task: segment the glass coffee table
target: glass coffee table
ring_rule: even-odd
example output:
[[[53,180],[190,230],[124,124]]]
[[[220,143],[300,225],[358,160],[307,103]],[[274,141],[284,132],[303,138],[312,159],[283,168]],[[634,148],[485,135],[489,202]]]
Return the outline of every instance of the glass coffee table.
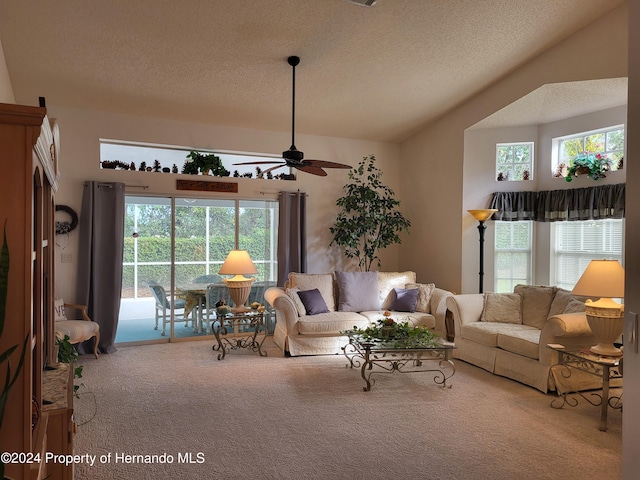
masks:
[[[599,429],[605,432],[607,428],[607,418],[608,408],[622,409],[622,397],[609,394],[611,380],[621,379],[623,375],[623,357],[601,356],[590,351],[590,346],[581,346],[567,347],[557,344],[548,344],[546,347],[559,353],[558,358],[559,362],[557,366],[561,369],[561,375],[565,378],[569,378],[575,370],[593,375],[601,379],[601,387],[595,391],[566,391],[552,401],[551,406],[558,409],[566,405],[575,406],[579,403],[575,395],[579,395],[590,404],[601,408]]]
[[[371,378],[373,374],[391,373],[395,372],[404,373],[427,372],[434,373],[433,382],[444,387],[452,388],[446,381],[455,374],[455,367],[451,357],[456,344],[439,339],[435,345],[423,346],[408,345],[392,340],[365,340],[358,332],[347,332],[350,342],[341,349],[349,362],[346,367],[355,368],[360,368],[362,377],[366,384],[362,390],[369,391],[376,380]]]

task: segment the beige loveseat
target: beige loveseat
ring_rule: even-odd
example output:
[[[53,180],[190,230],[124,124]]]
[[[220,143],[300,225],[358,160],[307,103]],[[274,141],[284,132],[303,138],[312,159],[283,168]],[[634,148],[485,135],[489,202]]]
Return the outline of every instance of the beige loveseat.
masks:
[[[573,296],[569,291],[557,287],[545,286],[517,285],[513,293],[505,294],[492,293],[452,295],[446,299],[447,308],[453,314],[456,349],[453,356],[496,374],[516,380],[544,392],[556,390],[556,384],[562,381],[560,372],[551,368],[558,363],[558,354],[546,346],[550,344],[560,344],[566,347],[597,344],[583,312],[586,298]],[[584,389],[598,387],[598,377],[573,376],[582,383],[579,387],[573,386],[566,388]]]
[[[417,284],[415,271],[399,272],[339,272],[322,274],[311,274],[291,273],[284,287],[271,287],[265,293],[265,300],[276,310],[276,323],[274,333],[274,342],[285,352],[292,356],[305,355],[334,354],[341,353],[341,348],[348,342],[348,338],[340,333],[355,327],[364,328],[382,318],[384,311],[389,310],[395,320],[408,322],[417,326],[426,326],[444,337],[444,321],[446,310],[445,298],[452,293],[436,288],[434,284]],[[396,302],[394,288],[398,291],[418,290],[415,311],[392,311],[390,307]],[[300,295],[318,288],[326,307],[326,313],[309,314],[300,300]],[[359,290],[353,291],[353,282],[344,282],[345,273],[352,279],[359,278],[358,273],[372,275],[377,278],[368,277],[376,285],[368,284],[368,291]],[[365,298],[369,296],[369,302],[363,311],[360,307]],[[353,298],[353,292],[357,298]]]

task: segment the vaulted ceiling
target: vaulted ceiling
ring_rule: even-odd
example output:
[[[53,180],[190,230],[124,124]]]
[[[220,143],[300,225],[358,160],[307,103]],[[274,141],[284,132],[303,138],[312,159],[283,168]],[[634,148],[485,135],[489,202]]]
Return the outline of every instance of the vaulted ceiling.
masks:
[[[0,0],[0,37],[17,103],[36,105],[38,96],[46,97],[48,105],[83,108],[276,131],[288,131],[291,127],[291,69],[285,58],[297,54],[302,60],[296,71],[296,132],[351,138],[401,142],[434,119],[625,1],[619,0],[380,0],[372,7],[362,7],[345,0],[127,0],[96,1],[70,0]],[[620,103],[621,84],[612,86],[617,96],[610,106]],[[546,101],[557,92],[549,88],[544,93]],[[559,95],[569,102],[566,91]],[[601,82],[596,88],[609,88]]]

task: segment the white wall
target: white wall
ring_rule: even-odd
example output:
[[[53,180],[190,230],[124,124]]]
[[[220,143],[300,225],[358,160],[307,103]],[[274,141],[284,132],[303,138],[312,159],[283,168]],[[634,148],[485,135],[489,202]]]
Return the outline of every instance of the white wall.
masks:
[[[57,204],[68,205],[80,212],[84,180],[120,181],[129,186],[126,191],[136,194],[172,195],[177,193],[174,182],[178,178],[194,178],[194,176],[101,169],[99,165],[99,139],[103,138],[208,149],[279,154],[290,146],[290,133],[269,132],[182,122],[52,106],[48,108],[49,116],[59,122],[61,141],[60,168],[61,172],[60,187],[56,200]],[[298,172],[296,181],[267,180],[236,178],[223,179],[208,177],[212,179],[239,183],[239,193],[230,195],[202,192],[200,195],[221,198],[276,198],[279,190],[299,190],[308,193],[308,272],[317,273],[353,267],[336,247],[329,248],[331,237],[329,230],[337,212],[335,201],[342,193],[342,186],[348,182],[347,170],[329,170],[327,178]],[[378,167],[384,171],[383,181],[397,191],[399,190],[399,146],[392,144],[303,135],[297,135],[296,142],[307,158],[324,159],[356,166],[365,155],[376,154]],[[75,295],[78,239],[76,229],[69,238],[57,236],[56,282],[59,294],[71,299]],[[399,247],[383,252],[383,269],[397,270],[399,262]],[[71,255],[72,263],[61,263],[62,253]],[[133,187],[147,185],[147,191]],[[181,190],[178,195],[190,195]],[[60,219],[67,219],[60,212]]]
[[[464,149],[464,182],[466,186],[464,196],[464,210],[475,208],[488,208],[493,192],[514,191],[538,191],[577,188],[607,184],[624,183],[626,179],[626,169],[609,173],[605,179],[595,181],[585,176],[581,176],[568,183],[562,178],[555,178],[551,152],[552,140],[559,137],[617,125],[626,125],[626,105],[546,124],[506,128],[468,129],[465,134]],[[534,158],[533,179],[529,181],[496,181],[495,165],[496,143],[534,142]],[[551,223],[535,222],[533,284],[552,284],[550,277],[550,251]],[[462,292],[477,292],[478,278],[478,235],[476,231],[476,247],[463,250],[463,279]],[[485,236],[485,260],[484,291],[493,291],[494,279],[493,251],[495,230],[489,220]],[[468,213],[463,221],[477,227],[478,222]]]
[[[0,41],[0,103],[15,103],[15,99],[5,59],[3,48]]]
[[[478,243],[477,222],[465,211],[470,208],[478,208],[483,196],[478,194],[478,183],[484,182],[484,176],[479,179],[464,172],[470,166],[465,160],[465,131],[476,123],[547,83],[626,77],[628,44],[627,5],[623,5],[597,21],[597,36],[591,25],[536,58],[429,125],[402,145],[401,153],[403,170],[402,189],[413,196],[408,209],[410,218],[421,218],[422,222],[407,239],[406,248],[402,248],[400,261],[403,268],[414,268],[420,277],[426,277],[440,286],[459,293],[477,292],[477,261]],[[467,280],[472,275],[475,280]]]

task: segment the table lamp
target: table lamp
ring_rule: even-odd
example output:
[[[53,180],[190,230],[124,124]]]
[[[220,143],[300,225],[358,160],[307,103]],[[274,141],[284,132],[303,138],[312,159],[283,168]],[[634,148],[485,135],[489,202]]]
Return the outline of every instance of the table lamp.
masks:
[[[595,354],[607,356],[622,356],[621,350],[614,346],[613,342],[620,337],[623,329],[623,318],[624,308],[622,304],[615,302],[612,298],[624,298],[624,269],[617,260],[592,260],[571,292],[577,295],[601,298],[597,301],[586,300],[585,305],[585,311],[588,323],[592,332],[599,343],[589,349]]]
[[[244,305],[247,300],[250,293],[252,283],[256,280],[252,277],[245,277],[244,275],[259,273],[246,250],[231,250],[218,273],[222,275],[234,275],[232,278],[223,280],[227,286],[234,305],[231,309],[231,313],[244,313],[250,310]]]
[[[479,221],[478,229],[479,233],[479,245],[480,249],[479,254],[479,293],[483,293],[484,262],[484,236],[486,228],[485,221],[489,219],[492,215],[498,211],[497,209],[473,209],[475,210],[467,210],[475,219]]]

